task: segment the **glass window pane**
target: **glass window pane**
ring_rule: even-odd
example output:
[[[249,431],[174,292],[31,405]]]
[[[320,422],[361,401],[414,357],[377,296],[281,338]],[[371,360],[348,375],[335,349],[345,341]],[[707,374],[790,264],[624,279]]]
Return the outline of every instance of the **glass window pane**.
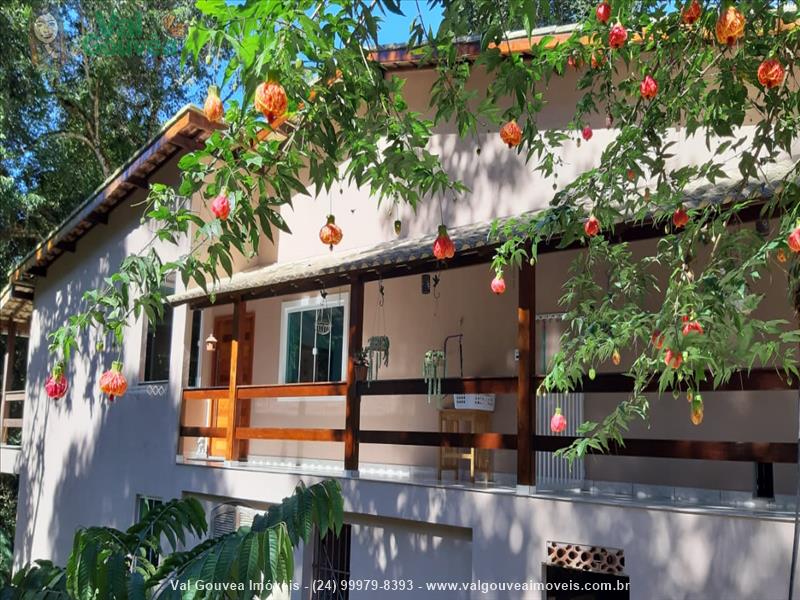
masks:
[[[316,324],[316,310],[306,310],[301,313],[302,329],[301,334],[300,349],[299,382],[310,382],[314,381],[314,345],[316,332],[315,328]]]
[[[316,358],[316,366],[315,381],[329,381],[330,339],[333,333],[333,326],[330,331],[326,336],[318,332],[316,338],[317,351]],[[332,323],[332,309],[326,309],[317,311],[317,317],[318,323],[324,321],[329,321]]]
[[[301,313],[297,312],[292,312],[288,314],[287,325],[287,337],[285,379],[286,383],[294,383],[298,382],[298,369],[299,351],[300,329],[300,319]]]
[[[342,369],[344,307],[335,306],[324,309],[316,308],[289,312],[287,317],[285,383],[310,382],[341,381]],[[324,319],[331,319],[331,333],[323,334],[317,332],[317,324]]]
[[[163,381],[169,379],[169,373],[170,351],[173,309],[169,306],[164,309],[164,317],[156,326],[149,325],[146,346],[144,381]]]
[[[343,327],[344,317],[344,308],[340,306],[335,308],[332,315],[332,333],[330,343],[330,369],[327,381],[342,381],[342,363],[343,341],[344,331]]]
[[[194,310],[192,313],[192,324],[190,348],[190,356],[188,382],[189,386],[200,386],[199,376],[199,372],[201,349],[201,322],[202,314],[200,310]]]
[[[145,352],[144,381],[165,381],[169,379],[170,353],[173,313],[173,306],[165,305],[162,319],[155,325],[147,323],[147,334]],[[162,289],[165,295],[172,294],[174,290],[174,285]]]

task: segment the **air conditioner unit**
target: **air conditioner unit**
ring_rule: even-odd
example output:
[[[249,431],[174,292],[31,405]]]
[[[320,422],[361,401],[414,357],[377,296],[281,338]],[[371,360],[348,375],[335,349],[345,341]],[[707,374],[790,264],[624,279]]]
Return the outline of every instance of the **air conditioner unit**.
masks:
[[[231,503],[223,503],[215,506],[211,512],[211,520],[210,535],[213,539],[234,532],[243,526],[251,526],[255,517],[261,513],[261,511],[242,505]]]

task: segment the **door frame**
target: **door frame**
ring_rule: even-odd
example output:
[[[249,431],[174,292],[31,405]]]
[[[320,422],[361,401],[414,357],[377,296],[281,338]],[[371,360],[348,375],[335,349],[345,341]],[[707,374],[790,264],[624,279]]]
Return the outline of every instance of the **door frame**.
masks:
[[[251,381],[245,383],[252,383],[253,365],[255,349],[255,312],[250,311],[244,314],[245,331],[250,330],[250,358],[251,362],[249,371]],[[220,343],[224,340],[221,333],[212,357],[212,385],[217,387],[218,364]],[[210,406],[209,425],[216,428],[219,414],[220,399],[212,399]],[[250,400],[242,404],[238,416],[244,426],[249,425],[250,417]],[[229,320],[232,326],[233,314],[215,316],[213,331],[222,332],[221,322]],[[242,441],[239,446],[241,455],[246,456],[249,446],[248,441]],[[220,438],[209,438],[209,456],[220,456],[214,452],[214,440]],[[237,369],[237,377],[244,373],[245,369]],[[246,343],[246,336],[242,336],[240,344]],[[231,402],[230,398],[224,398],[224,402]],[[237,386],[241,383],[237,381]],[[223,444],[227,443],[223,439]]]

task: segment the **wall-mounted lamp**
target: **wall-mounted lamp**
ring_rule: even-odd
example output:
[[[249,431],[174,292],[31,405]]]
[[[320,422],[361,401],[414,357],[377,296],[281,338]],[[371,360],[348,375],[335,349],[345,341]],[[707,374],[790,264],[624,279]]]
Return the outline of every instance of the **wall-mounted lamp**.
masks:
[[[205,346],[207,351],[212,352],[216,350],[217,342],[218,340],[214,337],[213,332],[205,339]]]
[[[763,236],[767,236],[770,231],[770,225],[769,220],[765,219],[758,219],[755,224],[755,228],[758,233]]]
[[[421,293],[425,295],[430,294],[430,286],[431,280],[430,275],[426,273],[422,275],[421,280]]]
[[[426,273],[421,276],[421,293],[424,295],[429,295],[433,290],[434,297],[438,299],[439,295],[437,291],[437,287],[440,282],[440,278],[437,272],[431,278],[431,275]]]

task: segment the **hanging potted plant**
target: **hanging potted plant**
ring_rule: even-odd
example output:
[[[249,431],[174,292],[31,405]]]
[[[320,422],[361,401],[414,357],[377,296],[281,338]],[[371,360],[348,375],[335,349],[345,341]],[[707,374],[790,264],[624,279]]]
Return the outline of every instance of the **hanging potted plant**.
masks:
[[[388,366],[389,362],[389,356],[390,340],[386,334],[369,336],[366,348],[368,354],[369,370],[367,380],[369,382],[376,380],[381,365]],[[385,290],[382,279],[378,287],[379,294],[375,318],[375,331],[383,333],[386,331],[385,302]]]
[[[362,348],[355,351],[353,356],[354,360],[355,374],[356,381],[362,381],[367,380],[370,368],[370,358],[367,349]]]
[[[377,379],[379,370],[381,365],[388,366],[389,362],[389,352],[390,342],[388,336],[373,336],[369,338],[367,346],[369,369],[367,381],[373,381]]]

